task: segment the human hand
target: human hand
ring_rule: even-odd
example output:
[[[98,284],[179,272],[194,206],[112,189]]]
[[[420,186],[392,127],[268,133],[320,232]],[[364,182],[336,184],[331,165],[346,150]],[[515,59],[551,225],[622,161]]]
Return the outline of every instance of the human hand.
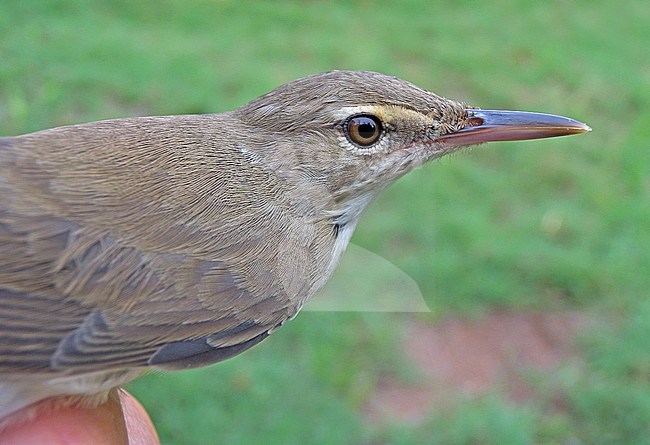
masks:
[[[69,406],[54,410],[46,410],[38,413],[35,419],[11,425],[0,433],[0,443],[4,445],[87,445],[160,445],[159,439],[150,418],[140,403],[132,396],[124,390],[118,390],[110,395],[105,403],[95,408]]]

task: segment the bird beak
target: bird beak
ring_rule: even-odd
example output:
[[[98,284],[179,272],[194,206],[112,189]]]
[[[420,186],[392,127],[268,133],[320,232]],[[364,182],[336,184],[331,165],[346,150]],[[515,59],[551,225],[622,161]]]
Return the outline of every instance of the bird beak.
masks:
[[[469,117],[467,125],[458,131],[439,136],[436,140],[447,146],[456,147],[496,141],[509,141],[545,138],[584,133],[591,131],[590,127],[583,123],[566,117],[554,115],[530,112],[498,110],[490,110],[468,109],[467,112]]]

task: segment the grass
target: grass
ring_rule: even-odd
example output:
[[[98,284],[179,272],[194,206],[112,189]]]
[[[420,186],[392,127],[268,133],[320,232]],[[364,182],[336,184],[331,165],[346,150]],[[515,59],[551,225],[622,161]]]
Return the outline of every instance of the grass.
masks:
[[[366,423],[359,410],[384,372],[410,377],[399,348],[402,317],[386,314],[305,312],[257,348],[215,368],[143,378],[130,387],[150,410],[165,444],[240,443],[324,444],[523,443],[650,444],[650,305],[650,150],[650,55],[650,10],[644,1],[462,2],[245,2],[167,0],[155,2],[25,0],[0,4],[0,134],[17,134],[63,124],[132,115],[216,112],[231,109],[295,77],[332,69],[369,69],[397,75],[441,94],[485,108],[527,109],[569,115],[591,124],[594,133],[578,137],[480,147],[421,168],[398,181],[369,210],[352,241],[390,260],[417,282],[432,311],[431,321],[449,314],[478,316],[493,309],[580,309],[599,321],[584,341],[585,366],[541,378],[540,385],[561,394],[563,410],[541,396],[524,407],[514,407],[500,394],[459,402],[458,407],[416,426],[379,426]]]

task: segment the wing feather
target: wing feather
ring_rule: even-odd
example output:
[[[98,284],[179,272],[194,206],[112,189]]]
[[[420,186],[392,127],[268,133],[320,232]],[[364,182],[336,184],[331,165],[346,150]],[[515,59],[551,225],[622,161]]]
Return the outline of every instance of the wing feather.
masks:
[[[160,142],[152,141],[146,153],[128,143],[153,137],[149,132],[156,119],[145,125],[132,121],[63,128],[17,138],[0,138],[0,374],[30,373],[71,375],[113,369],[153,366],[172,369],[196,366],[226,358],[264,339],[270,331],[294,315],[310,284],[309,233],[294,230],[278,216],[278,208],[243,197],[250,210],[237,208],[237,184],[244,184],[249,178],[231,178],[223,171],[195,172],[188,170],[185,157],[197,156],[187,146],[202,147],[211,143],[197,136],[181,147],[183,153],[170,153],[166,125],[160,124]],[[162,224],[170,214],[182,212],[168,196],[171,186],[184,191],[202,212],[174,224]],[[152,166],[165,156],[180,165],[179,172],[167,172],[168,181]],[[251,222],[273,217],[281,223],[276,227],[257,223],[258,232],[240,230]],[[220,180],[225,195],[215,197],[211,191]],[[291,265],[290,281],[280,279],[284,266]],[[233,212],[244,215],[239,223],[232,220]],[[273,184],[269,182],[264,188],[274,193]],[[124,135],[118,145],[115,134]],[[96,174],[103,168],[107,170],[103,176]],[[223,162],[234,162],[227,155]]]

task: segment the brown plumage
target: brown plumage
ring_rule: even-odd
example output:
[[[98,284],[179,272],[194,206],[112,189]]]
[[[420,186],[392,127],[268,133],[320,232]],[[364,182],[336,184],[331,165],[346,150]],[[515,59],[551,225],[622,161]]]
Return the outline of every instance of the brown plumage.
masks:
[[[442,98],[396,78],[375,73],[342,71],[315,75],[286,84],[236,110],[221,114],[118,119],[57,128],[20,136],[0,138],[0,418],[24,406],[50,396],[100,394],[150,369],[183,369],[210,364],[232,356],[257,343],[298,312],[304,302],[328,281],[365,207],[381,190],[416,166],[466,145],[491,140],[525,139],[583,132],[589,128],[569,119],[546,115],[482,111]],[[349,135],[360,124],[360,134]]]

